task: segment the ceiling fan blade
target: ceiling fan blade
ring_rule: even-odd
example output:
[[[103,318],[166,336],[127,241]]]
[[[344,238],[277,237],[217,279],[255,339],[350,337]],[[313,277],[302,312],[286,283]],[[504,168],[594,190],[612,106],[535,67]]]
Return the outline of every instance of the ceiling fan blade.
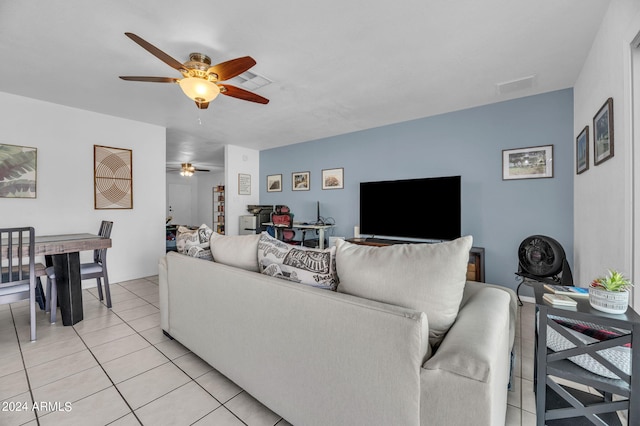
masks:
[[[201,102],[195,101],[196,105],[199,109],[203,109],[203,110],[208,108],[209,104],[209,102]]]
[[[258,103],[263,104],[268,104],[269,100],[261,96],[249,91],[233,86],[229,85],[225,85],[219,84],[222,94],[240,99]]]
[[[243,57],[227,61],[213,66],[208,69],[208,73],[215,73],[218,77],[218,81],[223,81],[228,80],[246,71],[255,65],[256,61],[249,56]]]
[[[121,79],[128,81],[152,82],[163,83],[175,83],[180,80],[176,78],[162,77],[155,77],[133,76],[120,76]]]
[[[159,49],[143,39],[133,33],[125,32],[125,35],[162,61],[173,68],[179,71],[185,69],[184,65],[164,52]]]

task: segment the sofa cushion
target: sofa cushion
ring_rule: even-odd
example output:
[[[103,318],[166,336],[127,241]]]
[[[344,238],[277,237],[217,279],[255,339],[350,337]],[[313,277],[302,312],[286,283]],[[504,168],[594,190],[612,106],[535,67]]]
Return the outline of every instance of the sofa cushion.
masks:
[[[266,233],[261,233],[258,247],[258,259],[260,270],[263,274],[273,276],[291,281],[313,286],[332,290],[336,289],[338,282],[335,265],[335,247],[321,250],[288,244],[272,237]]]
[[[211,251],[215,262],[235,267],[254,272],[259,272],[257,252],[258,252],[258,240],[261,238],[259,234],[229,236],[213,233],[210,242]]]
[[[211,252],[209,250],[209,239],[213,232],[214,231],[205,224],[202,224],[198,229],[192,229],[182,226],[178,228],[176,239],[176,247],[179,253],[180,253],[208,260],[212,260]]]
[[[375,247],[352,244],[338,239],[336,257],[337,272],[340,279],[338,291],[366,298],[422,311],[427,314],[430,332],[430,343],[434,346],[440,342],[456,318],[465,287],[467,267],[472,240],[470,235],[452,241],[434,244],[401,244],[382,247]]]

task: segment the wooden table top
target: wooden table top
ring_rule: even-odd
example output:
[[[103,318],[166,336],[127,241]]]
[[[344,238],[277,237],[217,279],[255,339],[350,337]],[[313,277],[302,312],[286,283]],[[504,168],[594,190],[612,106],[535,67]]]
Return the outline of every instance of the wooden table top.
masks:
[[[98,235],[86,233],[79,234],[69,234],[42,236],[35,236],[35,255],[52,255],[108,248],[112,247],[112,242],[110,238],[105,238]],[[4,258],[7,254],[7,249],[6,242],[2,241],[2,255]],[[24,257],[28,255],[25,249]]]

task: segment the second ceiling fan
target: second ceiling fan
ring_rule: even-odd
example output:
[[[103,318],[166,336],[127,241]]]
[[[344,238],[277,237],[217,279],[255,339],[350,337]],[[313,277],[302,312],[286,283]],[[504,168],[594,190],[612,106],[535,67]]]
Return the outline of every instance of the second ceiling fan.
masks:
[[[166,83],[178,83],[185,94],[195,102],[198,108],[206,109],[211,101],[220,94],[262,104],[268,104],[269,100],[259,95],[241,88],[221,82],[231,79],[243,73],[255,65],[256,61],[249,56],[234,59],[211,66],[211,60],[207,55],[200,53],[191,53],[189,61],[183,64],[135,34],[128,32],[124,34],[156,57],[181,73],[184,78],[132,76],[120,76],[122,80],[132,81]]]

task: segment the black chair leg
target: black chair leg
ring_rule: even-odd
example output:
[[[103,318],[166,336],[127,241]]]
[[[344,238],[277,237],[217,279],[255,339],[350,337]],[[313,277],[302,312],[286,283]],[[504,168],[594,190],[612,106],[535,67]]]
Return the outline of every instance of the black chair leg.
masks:
[[[103,301],[103,296],[102,285],[100,277],[98,277],[97,279],[96,277],[98,293],[99,297],[99,300]]]
[[[108,276],[105,269],[103,278],[104,282],[105,292],[106,298],[107,308],[112,308],[111,298],[110,291]],[[98,280],[100,280],[99,277]]]

